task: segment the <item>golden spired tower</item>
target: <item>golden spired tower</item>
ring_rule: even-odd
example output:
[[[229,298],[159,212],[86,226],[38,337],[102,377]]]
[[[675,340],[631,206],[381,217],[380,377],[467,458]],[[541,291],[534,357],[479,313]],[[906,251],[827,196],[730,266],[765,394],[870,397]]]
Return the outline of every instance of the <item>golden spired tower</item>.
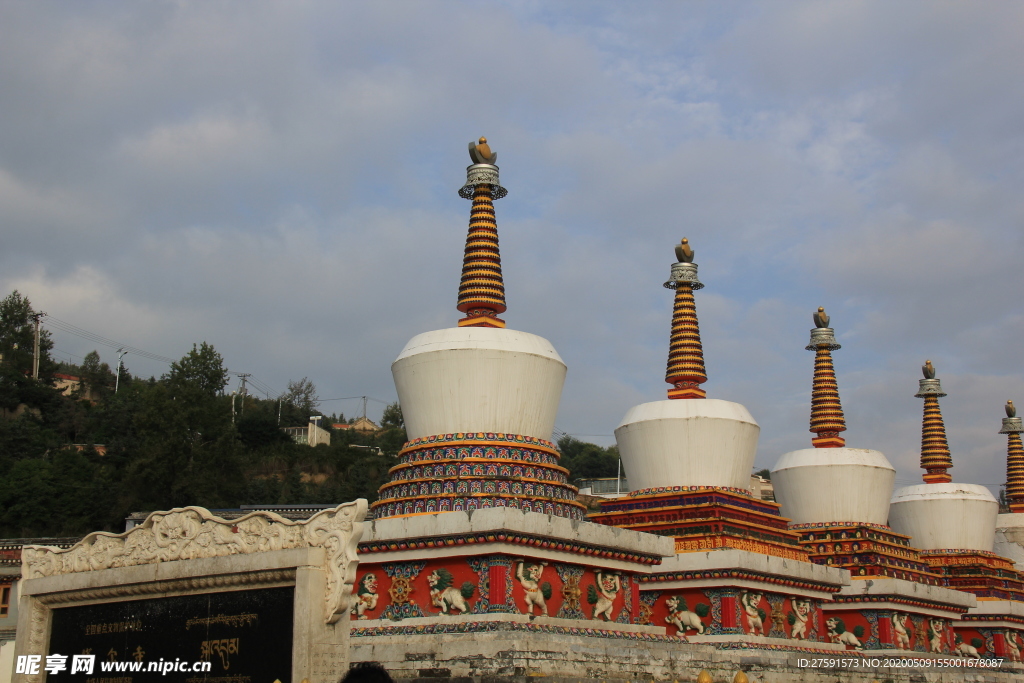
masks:
[[[457,309],[467,315],[458,321],[458,326],[505,328],[505,322],[497,316],[506,311],[505,294],[501,269],[497,227],[493,200],[507,196],[507,190],[498,184],[498,169],[494,164],[497,154],[492,152],[485,137],[481,137],[478,142],[469,144],[470,157],[475,163],[469,167],[467,183],[459,192],[460,196],[473,201],[458,297]]]
[[[1007,454],[1007,467],[1006,498],[1011,513],[1024,513],[1024,445],[1022,445],[1021,434],[1024,430],[1024,421],[1016,415],[1016,408],[1011,400],[1006,403],[1005,410],[1007,417],[1003,419],[1001,433],[1007,434],[1008,439]]]
[[[812,439],[812,445],[816,448],[840,448],[845,446],[845,439],[838,434],[846,430],[844,415],[841,405],[831,352],[842,347],[835,340],[833,328],[829,328],[830,318],[823,307],[819,307],[812,317],[816,326],[811,332],[811,340],[805,349],[816,351],[814,376],[812,390],[812,407],[809,431],[816,434]]]
[[[667,392],[668,399],[704,399],[707,393],[700,387],[707,379],[693,292],[705,286],[697,278],[697,265],[693,263],[694,253],[686,237],[674,248],[678,262],[672,266],[670,280],[663,285],[675,292],[669,353],[665,381],[673,386]]]
[[[569,471],[559,464],[561,454],[550,440],[566,371],[565,364],[549,341],[539,336],[507,328],[498,315],[506,310],[493,201],[508,194],[499,182],[496,155],[482,138],[468,145],[472,162],[458,195],[473,201],[457,307],[465,316],[456,327],[422,333],[412,337],[391,367],[404,415],[408,437],[372,508],[377,519],[504,507],[579,520],[585,516],[586,507],[576,500],[577,489],[568,481]]]
[[[927,483],[951,483],[952,478],[948,471],[953,465],[938,399],[947,395],[942,391],[940,380],[935,378],[935,369],[930,360],[926,360],[925,365],[921,368],[925,378],[919,381],[919,392],[914,396],[924,399],[921,458],[921,467],[927,471],[922,478]]]

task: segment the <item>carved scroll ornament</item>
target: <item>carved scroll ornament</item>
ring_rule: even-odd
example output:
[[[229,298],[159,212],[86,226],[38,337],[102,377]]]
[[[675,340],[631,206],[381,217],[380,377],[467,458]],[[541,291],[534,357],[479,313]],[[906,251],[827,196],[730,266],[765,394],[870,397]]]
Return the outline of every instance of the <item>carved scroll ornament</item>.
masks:
[[[22,555],[22,574],[25,579],[184,560],[310,547],[323,547],[325,551],[325,570],[327,587],[325,599],[327,623],[333,623],[349,610],[357,563],[357,545],[362,536],[362,521],[366,515],[367,501],[361,499],[319,512],[306,521],[291,521],[271,512],[256,511],[234,520],[225,520],[200,507],[188,507],[151,513],[143,523],[124,533],[93,532],[69,549],[44,546],[25,546]]]

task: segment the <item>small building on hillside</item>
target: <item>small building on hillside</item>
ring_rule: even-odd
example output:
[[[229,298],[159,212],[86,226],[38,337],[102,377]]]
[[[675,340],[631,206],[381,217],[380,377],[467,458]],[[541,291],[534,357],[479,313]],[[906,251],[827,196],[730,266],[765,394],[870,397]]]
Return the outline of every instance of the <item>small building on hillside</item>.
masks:
[[[61,373],[54,373],[54,387],[65,396],[70,396],[74,395],[83,400],[96,401],[96,396],[90,387],[84,386],[80,377]]]
[[[618,498],[627,495],[630,490],[628,482],[623,476],[618,478],[596,478],[580,479],[575,482],[579,489],[578,494],[584,496],[590,496],[608,499]]]
[[[331,427],[335,430],[352,430],[362,432],[374,432],[378,431],[382,428],[365,417],[359,417],[354,419],[352,423],[332,423]]]
[[[351,428],[356,431],[363,432],[373,432],[378,431],[382,428],[364,416],[354,419]]]
[[[756,474],[752,474],[750,478],[750,484],[749,489],[755,498],[766,501],[775,501],[774,489],[771,480],[760,476]]]
[[[321,444],[330,445],[330,433],[326,430],[318,426],[313,422],[309,422],[307,426],[286,427],[281,430],[291,437],[296,443],[311,446],[316,446]]]

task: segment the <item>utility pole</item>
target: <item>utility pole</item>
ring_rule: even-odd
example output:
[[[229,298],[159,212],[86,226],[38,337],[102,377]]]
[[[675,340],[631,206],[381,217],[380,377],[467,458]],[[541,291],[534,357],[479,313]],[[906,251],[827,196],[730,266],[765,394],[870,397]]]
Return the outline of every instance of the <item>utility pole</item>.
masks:
[[[118,354],[118,362],[116,367],[115,388],[115,394],[117,393],[119,385],[119,381],[120,367],[122,366],[122,362],[123,356],[127,354],[127,351],[124,351],[122,347],[117,350]]]
[[[231,404],[232,424],[236,423],[235,422],[235,402],[236,392],[232,391],[231,398],[232,399]],[[243,404],[244,407],[244,401]]]
[[[246,382],[248,377],[251,376],[251,373],[237,373],[241,383],[241,387],[239,391],[241,395],[242,404],[241,405],[240,414],[244,416],[244,411],[245,401],[247,394]]]
[[[40,319],[45,316],[45,312],[31,313],[29,317],[33,319],[34,323],[34,339],[33,362],[33,378],[38,380],[39,376],[40,352]]]
[[[362,396],[363,406],[363,418],[366,419],[367,403],[367,396]]]
[[[283,402],[283,398],[279,398],[279,410],[277,423],[278,427],[280,427],[281,421],[281,413]]]

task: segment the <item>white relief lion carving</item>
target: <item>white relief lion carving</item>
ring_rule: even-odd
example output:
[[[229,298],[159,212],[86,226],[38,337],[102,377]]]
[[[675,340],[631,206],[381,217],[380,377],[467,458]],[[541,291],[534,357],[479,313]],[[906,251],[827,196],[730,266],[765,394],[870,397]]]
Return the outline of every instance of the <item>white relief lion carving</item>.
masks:
[[[665,618],[666,623],[675,625],[677,629],[677,636],[684,638],[687,630],[695,630],[699,636],[704,633],[705,627],[700,617],[697,613],[689,611],[685,599],[681,596],[672,596],[665,601],[670,615]]]
[[[863,645],[859,639],[863,633],[863,627],[857,626],[853,633],[846,630],[844,621],[840,618],[832,617],[826,621],[826,625],[831,642],[851,646],[858,650],[863,650]]]

